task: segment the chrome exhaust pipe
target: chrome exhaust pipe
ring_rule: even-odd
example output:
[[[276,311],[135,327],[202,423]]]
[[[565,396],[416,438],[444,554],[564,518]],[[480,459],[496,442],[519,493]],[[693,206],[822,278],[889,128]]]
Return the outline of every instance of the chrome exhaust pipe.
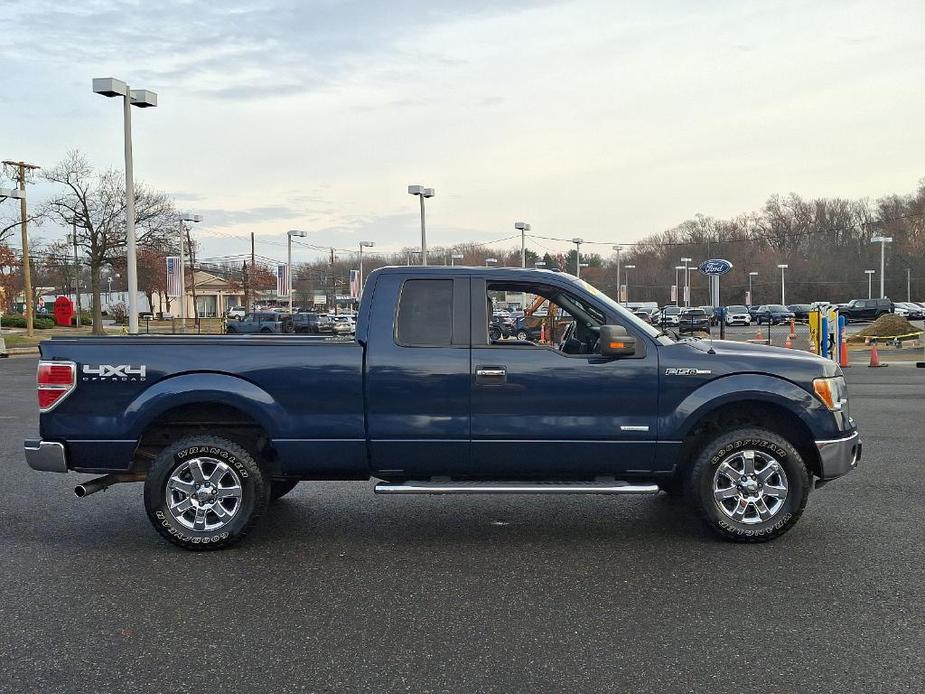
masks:
[[[78,498],[82,498],[86,496],[106,489],[114,484],[129,482],[143,481],[146,476],[144,473],[134,472],[128,473],[113,473],[89,480],[76,486],[74,490],[75,494]]]

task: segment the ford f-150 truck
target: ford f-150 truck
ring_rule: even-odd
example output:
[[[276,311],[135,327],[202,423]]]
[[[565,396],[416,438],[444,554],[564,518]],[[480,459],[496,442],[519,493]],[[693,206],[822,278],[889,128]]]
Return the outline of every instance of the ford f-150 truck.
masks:
[[[225,548],[245,536],[274,500],[306,480],[378,480],[374,491],[386,494],[682,494],[711,529],[729,541],[763,541],[782,535],[799,520],[811,490],[852,470],[860,460],[861,442],[849,409],[844,377],[836,363],[807,353],[726,341],[672,339],[578,278],[554,271],[452,267],[391,267],[369,274],[358,315],[355,339],[293,335],[66,338],[42,342],[37,379],[41,439],[25,441],[26,462],[37,471],[105,473],[76,487],[80,497],[120,482],[143,481],[145,509],[155,528],[168,540],[187,549]],[[546,297],[558,315],[534,340],[491,337],[492,298],[507,292]]]

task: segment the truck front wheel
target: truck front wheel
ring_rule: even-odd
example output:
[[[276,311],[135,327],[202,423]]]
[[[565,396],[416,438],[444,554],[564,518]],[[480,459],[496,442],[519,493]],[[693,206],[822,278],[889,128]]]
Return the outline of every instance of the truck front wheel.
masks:
[[[788,441],[776,433],[756,427],[747,427],[718,435],[705,445],[690,471],[687,481],[686,496],[708,527],[726,540],[740,542],[759,542],[771,540],[783,534],[796,524],[806,504],[810,488],[810,475],[799,453]]]
[[[145,483],[144,502],[149,519],[160,534],[172,543],[191,550],[221,549],[234,544],[244,538],[264,512],[269,502],[270,480],[249,452],[234,442],[215,436],[190,436],[165,447],[153,463]]]

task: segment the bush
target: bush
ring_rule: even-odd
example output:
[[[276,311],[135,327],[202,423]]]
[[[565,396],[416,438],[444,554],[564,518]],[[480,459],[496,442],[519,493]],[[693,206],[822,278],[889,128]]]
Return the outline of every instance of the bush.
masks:
[[[25,315],[17,314],[7,314],[1,318],[3,327],[18,328],[26,328],[26,322]],[[42,316],[35,316],[33,320],[33,325],[35,329],[45,330],[53,328],[56,325],[54,319]]]
[[[81,326],[91,326],[93,322],[92,318],[92,314],[88,311],[80,311],[80,318]],[[75,313],[71,320],[71,326],[76,327],[77,323],[77,318]]]

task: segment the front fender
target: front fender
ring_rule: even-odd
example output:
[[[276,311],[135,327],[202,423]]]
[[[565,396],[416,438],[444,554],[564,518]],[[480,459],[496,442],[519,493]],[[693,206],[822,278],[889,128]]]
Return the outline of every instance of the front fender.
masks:
[[[162,414],[179,406],[205,403],[225,405],[236,408],[253,419],[272,437],[275,430],[288,419],[288,415],[269,393],[247,380],[236,376],[210,372],[192,372],[162,379],[141,393],[126,409],[124,415],[124,430],[130,438],[139,439],[146,428]]]
[[[832,438],[839,434],[838,424],[832,413],[812,394],[788,380],[774,376],[759,374],[734,374],[709,381],[689,394],[679,403],[664,413],[660,429],[665,440],[680,441],[706,416],[721,407],[740,402],[757,401],[783,407],[801,420],[816,439]]]

